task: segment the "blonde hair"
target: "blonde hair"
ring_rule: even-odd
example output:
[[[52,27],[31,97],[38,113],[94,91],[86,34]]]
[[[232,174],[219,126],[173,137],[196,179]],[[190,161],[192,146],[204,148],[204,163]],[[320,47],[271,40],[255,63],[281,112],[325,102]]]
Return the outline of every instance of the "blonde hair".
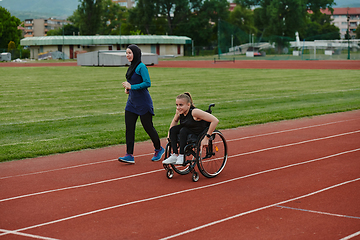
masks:
[[[194,106],[193,101],[190,93],[188,92],[186,92],[177,96],[177,99],[186,99],[187,103],[190,103],[191,107],[195,107],[195,104]]]

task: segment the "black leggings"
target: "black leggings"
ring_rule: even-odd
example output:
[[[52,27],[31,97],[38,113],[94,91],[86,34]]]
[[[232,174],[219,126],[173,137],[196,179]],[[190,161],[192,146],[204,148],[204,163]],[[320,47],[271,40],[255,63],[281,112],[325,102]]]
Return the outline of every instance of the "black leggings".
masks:
[[[175,125],[177,126],[173,126],[170,130],[170,140],[172,149],[174,154],[178,154],[178,150],[177,146],[178,136],[179,134],[179,144],[180,154],[184,154],[184,149],[187,143],[187,136],[190,134],[196,134],[187,128],[180,125]]]
[[[136,114],[128,111],[125,111],[126,136],[127,152],[129,154],[133,154],[134,150],[135,131],[137,119],[138,119],[139,115]],[[156,130],[153,125],[152,119],[153,115],[149,112],[145,113],[147,114],[141,115],[140,114],[140,119],[143,127],[151,139],[153,143],[155,149],[159,149],[161,148],[160,141],[158,134]]]

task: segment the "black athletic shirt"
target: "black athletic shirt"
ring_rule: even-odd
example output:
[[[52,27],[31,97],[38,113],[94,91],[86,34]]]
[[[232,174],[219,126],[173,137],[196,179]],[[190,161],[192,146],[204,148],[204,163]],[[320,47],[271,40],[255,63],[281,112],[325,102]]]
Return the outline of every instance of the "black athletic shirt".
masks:
[[[188,128],[189,130],[198,135],[204,131],[207,127],[207,122],[203,120],[198,121],[194,120],[193,116],[192,115],[192,110],[196,108],[193,107],[190,107],[188,114],[185,117],[184,114],[180,114],[180,126]]]

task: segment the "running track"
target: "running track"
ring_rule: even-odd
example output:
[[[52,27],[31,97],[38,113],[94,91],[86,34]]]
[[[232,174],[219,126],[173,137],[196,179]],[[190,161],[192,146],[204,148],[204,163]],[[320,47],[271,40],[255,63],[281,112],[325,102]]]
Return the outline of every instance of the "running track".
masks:
[[[135,147],[136,155],[136,165],[122,164],[115,159],[126,151],[123,145],[94,150],[88,150],[18,161],[0,163],[0,239],[150,239],[360,239],[360,111],[348,112],[240,128],[222,131],[228,141],[229,151],[228,164],[220,175],[212,179],[201,176],[198,182],[192,182],[190,175],[175,175],[173,179],[167,179],[161,163],[150,161],[153,149],[150,142],[137,143]]]
[[[255,69],[337,69],[360,70],[360,60],[312,60],[308,61],[296,60],[243,60],[232,62],[221,62],[207,61],[159,61],[159,63],[151,67],[172,68],[232,68]],[[35,62],[28,62],[19,63],[15,62],[0,62],[0,67],[28,67],[61,66],[77,66],[77,62],[53,62],[39,61]]]

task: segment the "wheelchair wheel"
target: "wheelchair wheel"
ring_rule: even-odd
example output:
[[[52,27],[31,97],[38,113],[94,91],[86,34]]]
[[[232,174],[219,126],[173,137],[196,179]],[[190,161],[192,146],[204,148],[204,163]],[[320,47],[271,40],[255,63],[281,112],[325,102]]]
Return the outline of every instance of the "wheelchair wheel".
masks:
[[[177,173],[181,175],[185,175],[189,173],[190,171],[189,165],[184,166],[180,165],[178,165],[170,164],[173,170]],[[165,152],[164,157],[165,155],[165,159],[169,157],[170,157],[171,153],[171,146],[170,142],[168,142],[165,148]]]
[[[217,176],[224,168],[226,164],[228,155],[227,154],[227,144],[225,139],[223,135],[219,130],[215,130],[212,135],[211,139],[210,139],[208,147],[201,149],[201,141],[205,136],[204,134],[198,143],[198,150],[197,155],[198,159],[197,164],[200,172],[206,177],[211,178]]]
[[[171,164],[172,167],[175,172],[181,175],[185,175],[189,173],[190,172],[190,168],[188,163],[186,166],[180,165]]]
[[[167,171],[167,175],[168,179],[171,179],[172,178],[174,174],[173,170],[169,168]]]
[[[192,177],[193,182],[197,182],[199,179],[199,174],[195,171],[194,170]]]

